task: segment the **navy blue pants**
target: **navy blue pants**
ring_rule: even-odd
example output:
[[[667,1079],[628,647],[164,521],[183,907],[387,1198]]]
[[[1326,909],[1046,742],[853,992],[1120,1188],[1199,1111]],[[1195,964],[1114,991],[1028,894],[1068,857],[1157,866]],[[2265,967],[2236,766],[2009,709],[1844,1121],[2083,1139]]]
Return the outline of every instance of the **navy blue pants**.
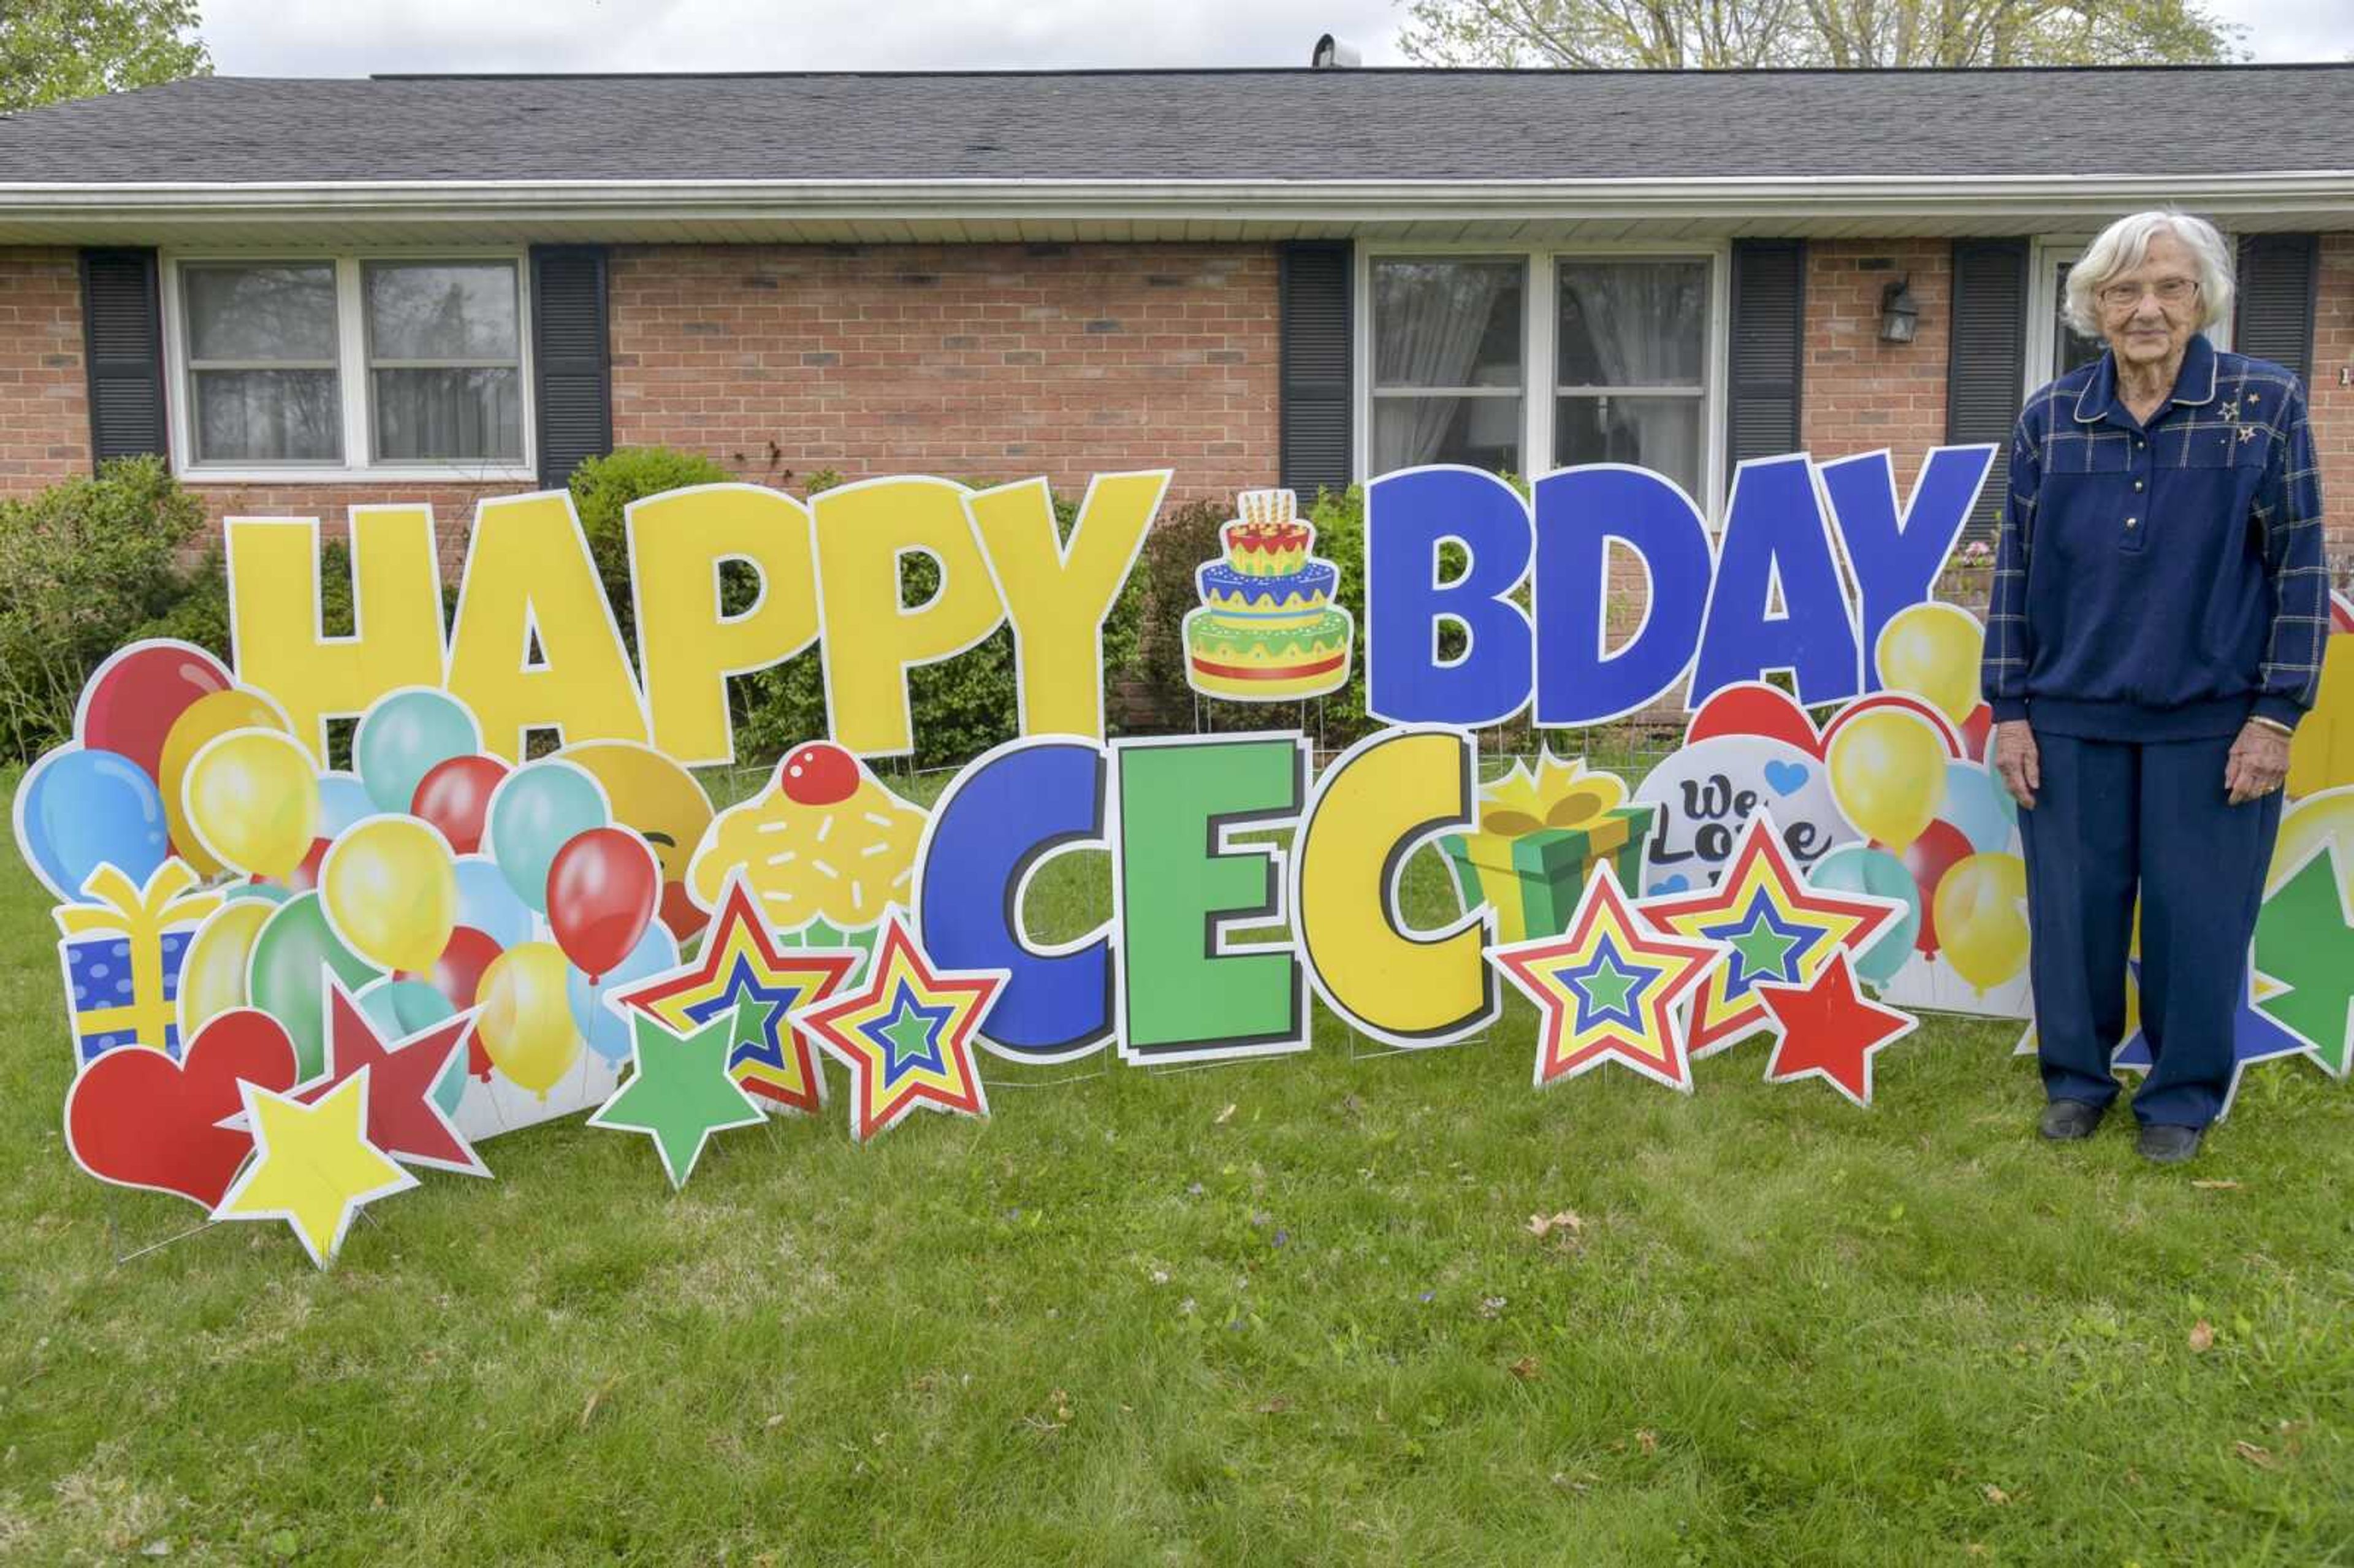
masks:
[[[2232,807],[2223,782],[2232,737],[2143,744],[2091,740],[2038,731],[2041,780],[2036,807],[2021,811],[2031,933],[2031,969],[2041,1075],[2049,1097],[2107,1106],[2119,1091],[2109,1063],[2124,1034],[2126,969],[2137,891],[2141,906],[2139,1015],[2155,1063],[2132,1104],[2141,1123],[2203,1128],[2222,1107],[2233,1075],[2233,1023],[2281,808],[2278,792]]]

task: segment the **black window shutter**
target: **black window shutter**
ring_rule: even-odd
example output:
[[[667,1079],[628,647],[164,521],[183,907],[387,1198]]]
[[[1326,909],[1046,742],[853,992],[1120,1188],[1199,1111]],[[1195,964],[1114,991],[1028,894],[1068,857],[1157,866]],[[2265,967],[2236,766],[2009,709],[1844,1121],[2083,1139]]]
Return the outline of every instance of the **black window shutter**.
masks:
[[[602,247],[546,246],[532,249],[534,371],[538,481],[545,488],[561,488],[582,460],[609,453],[612,448],[608,313],[607,252]]]
[[[80,257],[92,454],[95,464],[117,457],[168,453],[156,254],[153,249],[83,249]]]
[[[1991,539],[2005,495],[2009,445],[2024,401],[2026,322],[2029,279],[2029,242],[2018,239],[1955,240],[1952,249],[1952,299],[1948,368],[1946,440],[1951,444],[1995,443],[1998,459],[1963,535],[1966,539]]]
[[[1805,257],[1803,242],[1793,240],[1738,240],[1732,250],[1726,447],[1726,472],[1743,460],[1780,455],[1799,450],[1804,332]]]
[[[1352,251],[1350,242],[1288,242],[1280,251],[1278,279],[1280,367],[1279,377],[1279,482],[1310,499],[1320,489],[1343,490],[1352,482],[1352,358],[1353,355]]]
[[[2301,380],[2309,380],[2317,302],[2318,238],[2311,234],[2268,234],[2246,237],[2241,243],[2238,260],[2238,298],[2232,344],[2236,352],[2276,363],[2295,372]]]

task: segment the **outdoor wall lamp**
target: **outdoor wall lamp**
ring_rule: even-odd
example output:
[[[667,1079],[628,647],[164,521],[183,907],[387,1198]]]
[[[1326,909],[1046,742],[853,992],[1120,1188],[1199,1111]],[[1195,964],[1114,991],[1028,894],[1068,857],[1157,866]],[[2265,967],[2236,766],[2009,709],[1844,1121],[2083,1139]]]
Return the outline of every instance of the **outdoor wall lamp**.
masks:
[[[1879,335],[1882,341],[1893,344],[1906,344],[1914,340],[1919,313],[1918,308],[1909,291],[1909,276],[1890,282],[1884,287],[1881,302],[1882,316]]]

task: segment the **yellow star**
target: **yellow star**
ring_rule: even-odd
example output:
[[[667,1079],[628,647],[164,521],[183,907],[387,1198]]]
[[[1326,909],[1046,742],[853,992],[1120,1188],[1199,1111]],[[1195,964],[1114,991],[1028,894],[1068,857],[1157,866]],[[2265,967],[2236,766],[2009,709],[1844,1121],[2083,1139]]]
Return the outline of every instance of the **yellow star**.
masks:
[[[323,1269],[337,1253],[355,1213],[367,1202],[419,1185],[416,1178],[365,1139],[369,1068],[363,1068],[311,1106],[245,1082],[239,1085],[257,1153],[212,1213],[212,1219],[286,1219],[317,1266]]]

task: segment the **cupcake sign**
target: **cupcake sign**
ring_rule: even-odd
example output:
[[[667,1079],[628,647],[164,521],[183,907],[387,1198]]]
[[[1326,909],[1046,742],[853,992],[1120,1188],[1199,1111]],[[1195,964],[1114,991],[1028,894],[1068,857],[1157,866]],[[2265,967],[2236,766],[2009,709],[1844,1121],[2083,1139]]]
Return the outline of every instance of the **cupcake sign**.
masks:
[[[1339,580],[1335,564],[1313,556],[1314,528],[1296,516],[1296,497],[1289,489],[1241,492],[1237,517],[1222,529],[1225,556],[1198,567],[1195,579],[1202,606],[1187,613],[1182,629],[1190,685],[1201,694],[1246,702],[1288,701],[1325,695],[1347,683],[1354,630],[1351,614],[1331,603]]]

